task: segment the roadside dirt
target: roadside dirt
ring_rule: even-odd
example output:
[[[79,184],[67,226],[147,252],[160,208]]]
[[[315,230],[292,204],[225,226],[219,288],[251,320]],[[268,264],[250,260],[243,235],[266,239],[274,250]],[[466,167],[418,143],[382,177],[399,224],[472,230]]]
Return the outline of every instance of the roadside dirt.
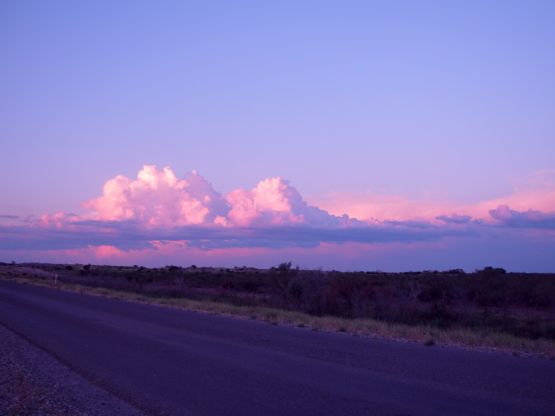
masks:
[[[89,382],[44,351],[37,348],[0,324],[0,414],[8,416],[32,416],[55,415],[88,416],[106,416],[111,415],[134,416],[144,415],[140,411],[123,401]]]

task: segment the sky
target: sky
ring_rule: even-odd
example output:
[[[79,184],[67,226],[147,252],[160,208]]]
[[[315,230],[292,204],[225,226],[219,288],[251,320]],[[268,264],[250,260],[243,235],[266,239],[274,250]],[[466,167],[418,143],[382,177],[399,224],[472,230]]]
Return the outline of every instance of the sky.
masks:
[[[47,2],[5,0],[0,5],[0,260],[160,265],[181,264],[270,266],[287,260],[304,267],[375,270],[442,269],[460,267],[468,270],[493,265],[517,271],[555,271],[555,3],[551,1],[279,1]]]

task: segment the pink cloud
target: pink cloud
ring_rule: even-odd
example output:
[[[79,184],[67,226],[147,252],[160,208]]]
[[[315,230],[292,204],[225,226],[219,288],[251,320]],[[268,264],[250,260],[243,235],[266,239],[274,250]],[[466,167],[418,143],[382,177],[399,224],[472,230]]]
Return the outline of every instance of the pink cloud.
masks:
[[[117,264],[121,262],[128,265],[133,251],[128,251],[122,250],[117,247],[109,245],[100,245],[98,246],[90,246],[85,248],[58,250],[44,250],[43,255],[52,258],[48,261],[55,261],[85,263],[110,264]]]
[[[189,225],[217,225],[230,226],[277,225],[310,223],[316,225],[321,221],[333,221],[333,217],[318,208],[308,206],[296,189],[280,177],[263,179],[251,190],[237,189],[230,192],[225,198],[215,191],[211,184],[195,172],[189,173],[182,179],[178,179],[170,167],[166,167],[160,170],[155,166],[145,165],[134,180],[122,175],[110,179],[104,184],[102,196],[85,203],[85,207],[91,209],[92,213],[89,218],[112,221],[133,220],[148,227],[167,227]]]
[[[314,207],[310,207],[302,198],[298,191],[282,178],[277,177],[263,180],[258,183],[256,187],[249,191],[241,189],[235,190],[229,193],[226,198],[231,208],[228,215],[228,220],[230,224],[242,226],[257,225],[275,225],[313,223],[318,222],[318,216],[329,220],[331,216],[327,213]]]
[[[10,251],[9,254],[20,261],[33,261],[106,264],[121,265],[131,265],[138,264],[152,266],[161,266],[169,264],[191,264],[217,266],[234,266],[242,263],[264,265],[269,258],[279,263],[281,254],[287,256],[288,249],[274,249],[258,247],[244,247],[220,248],[205,250],[192,246],[185,240],[168,241],[152,240],[149,248],[144,248],[123,250],[117,247],[109,245],[92,246],[75,249],[45,250],[36,251],[31,253],[27,251]],[[0,250],[0,255],[7,253]]]
[[[31,218],[30,221],[33,222],[36,226],[48,228],[52,227],[60,229],[69,226],[74,223],[80,220],[79,216],[72,214],[62,212],[58,212],[53,214],[45,214],[41,215],[38,219]]]
[[[389,195],[369,192],[359,193],[350,192],[344,193],[340,192],[336,192],[315,198],[311,201],[321,208],[337,216],[344,215],[361,220],[396,220],[398,221],[410,219],[432,219],[447,212],[451,212],[457,209],[456,205],[451,203],[434,200],[414,201],[399,195]]]
[[[284,261],[290,261],[305,268],[343,269],[378,269],[399,270],[406,269],[405,261],[409,257],[411,262],[420,261],[420,268],[433,267],[428,263],[418,260],[422,254],[428,251],[447,250],[446,242],[400,243],[376,243],[372,244],[351,242],[342,244],[332,243],[320,243],[314,247],[283,247],[279,248],[257,247],[236,247],[205,250],[190,245],[186,240],[178,241],[152,241],[152,247],[139,249],[122,250],[112,246],[85,247],[81,249],[59,250],[44,250],[37,253],[22,252],[10,253],[19,261],[33,261],[127,265],[135,264],[156,267],[172,264],[223,267],[245,266],[269,267]],[[398,261],[401,255],[403,262]]]
[[[226,214],[227,208],[225,200],[212,188],[211,184],[195,172],[190,173],[182,179],[178,179],[170,167],[165,167],[162,171],[151,165],[145,165],[139,172],[135,180],[119,175],[107,181],[104,186],[102,196],[87,202],[85,206],[93,211],[92,218],[103,220],[135,220],[146,226],[177,226],[181,225],[218,223],[220,216]]]
[[[226,198],[231,208],[228,217],[229,222],[236,225],[247,226],[255,223],[262,224],[278,225],[287,223],[292,224],[300,223],[304,222],[304,218],[301,212],[304,207],[304,203],[299,193],[280,177],[261,180],[256,187],[249,191],[241,189],[234,190],[229,193]]]
[[[311,199],[314,204],[334,215],[345,215],[362,220],[393,220],[402,221],[414,219],[432,221],[438,217],[451,216],[449,217],[466,216],[487,221],[491,221],[490,212],[500,206],[505,205],[519,211],[535,210],[545,212],[555,212],[555,171],[540,171],[523,180],[516,182],[513,186],[513,191],[507,195],[470,204],[458,203],[437,198],[428,198],[417,200],[412,200],[402,196],[372,193],[345,193],[337,192]]]

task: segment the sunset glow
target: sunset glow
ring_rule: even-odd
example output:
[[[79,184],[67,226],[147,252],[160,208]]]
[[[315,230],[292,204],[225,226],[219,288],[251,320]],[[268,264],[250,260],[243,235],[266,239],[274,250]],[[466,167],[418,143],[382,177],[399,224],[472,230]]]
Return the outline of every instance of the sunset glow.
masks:
[[[266,266],[290,258],[309,267],[367,267],[374,264],[377,268],[425,267],[430,252],[441,253],[441,260],[433,260],[440,267],[449,267],[455,264],[454,250],[462,254],[460,258],[466,267],[478,266],[484,255],[480,253],[486,246],[492,259],[507,264],[522,262],[525,255],[512,260],[505,257],[504,250],[508,247],[540,248],[540,252],[527,258],[534,259],[555,242],[555,212],[538,209],[549,207],[554,194],[552,185],[544,182],[541,189],[522,189],[502,198],[465,205],[450,203],[416,202],[394,196],[366,196],[357,200],[340,195],[325,198],[324,209],[308,204],[289,182],[279,177],[264,179],[250,190],[236,189],[222,195],[196,171],[179,178],[171,167],[158,168],[153,165],[144,165],[133,179],[120,174],[104,182],[100,196],[84,202],[85,212],[79,215],[61,212],[33,217],[3,219],[1,254],[27,260],[89,262],[128,264],[196,264],[226,265],[243,264]]]

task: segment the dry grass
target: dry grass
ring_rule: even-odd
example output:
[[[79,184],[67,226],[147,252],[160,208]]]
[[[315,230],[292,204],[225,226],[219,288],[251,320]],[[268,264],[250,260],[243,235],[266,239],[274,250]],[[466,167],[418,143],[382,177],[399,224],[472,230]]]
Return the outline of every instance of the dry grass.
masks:
[[[330,316],[313,316],[305,313],[257,306],[239,306],[221,302],[192,300],[184,298],[161,298],[151,297],[136,293],[119,291],[105,288],[95,288],[76,284],[60,283],[56,285],[51,281],[30,277],[0,275],[1,279],[13,281],[20,283],[51,287],[63,290],[123,300],[200,312],[210,313],[264,321],[273,324],[281,324],[316,330],[339,332],[360,336],[366,336],[422,343],[428,346],[445,345],[502,351],[515,354],[532,355],[555,359],[555,342],[547,339],[529,339],[492,331],[463,328],[442,329],[426,325],[411,326],[368,319],[348,319]]]

